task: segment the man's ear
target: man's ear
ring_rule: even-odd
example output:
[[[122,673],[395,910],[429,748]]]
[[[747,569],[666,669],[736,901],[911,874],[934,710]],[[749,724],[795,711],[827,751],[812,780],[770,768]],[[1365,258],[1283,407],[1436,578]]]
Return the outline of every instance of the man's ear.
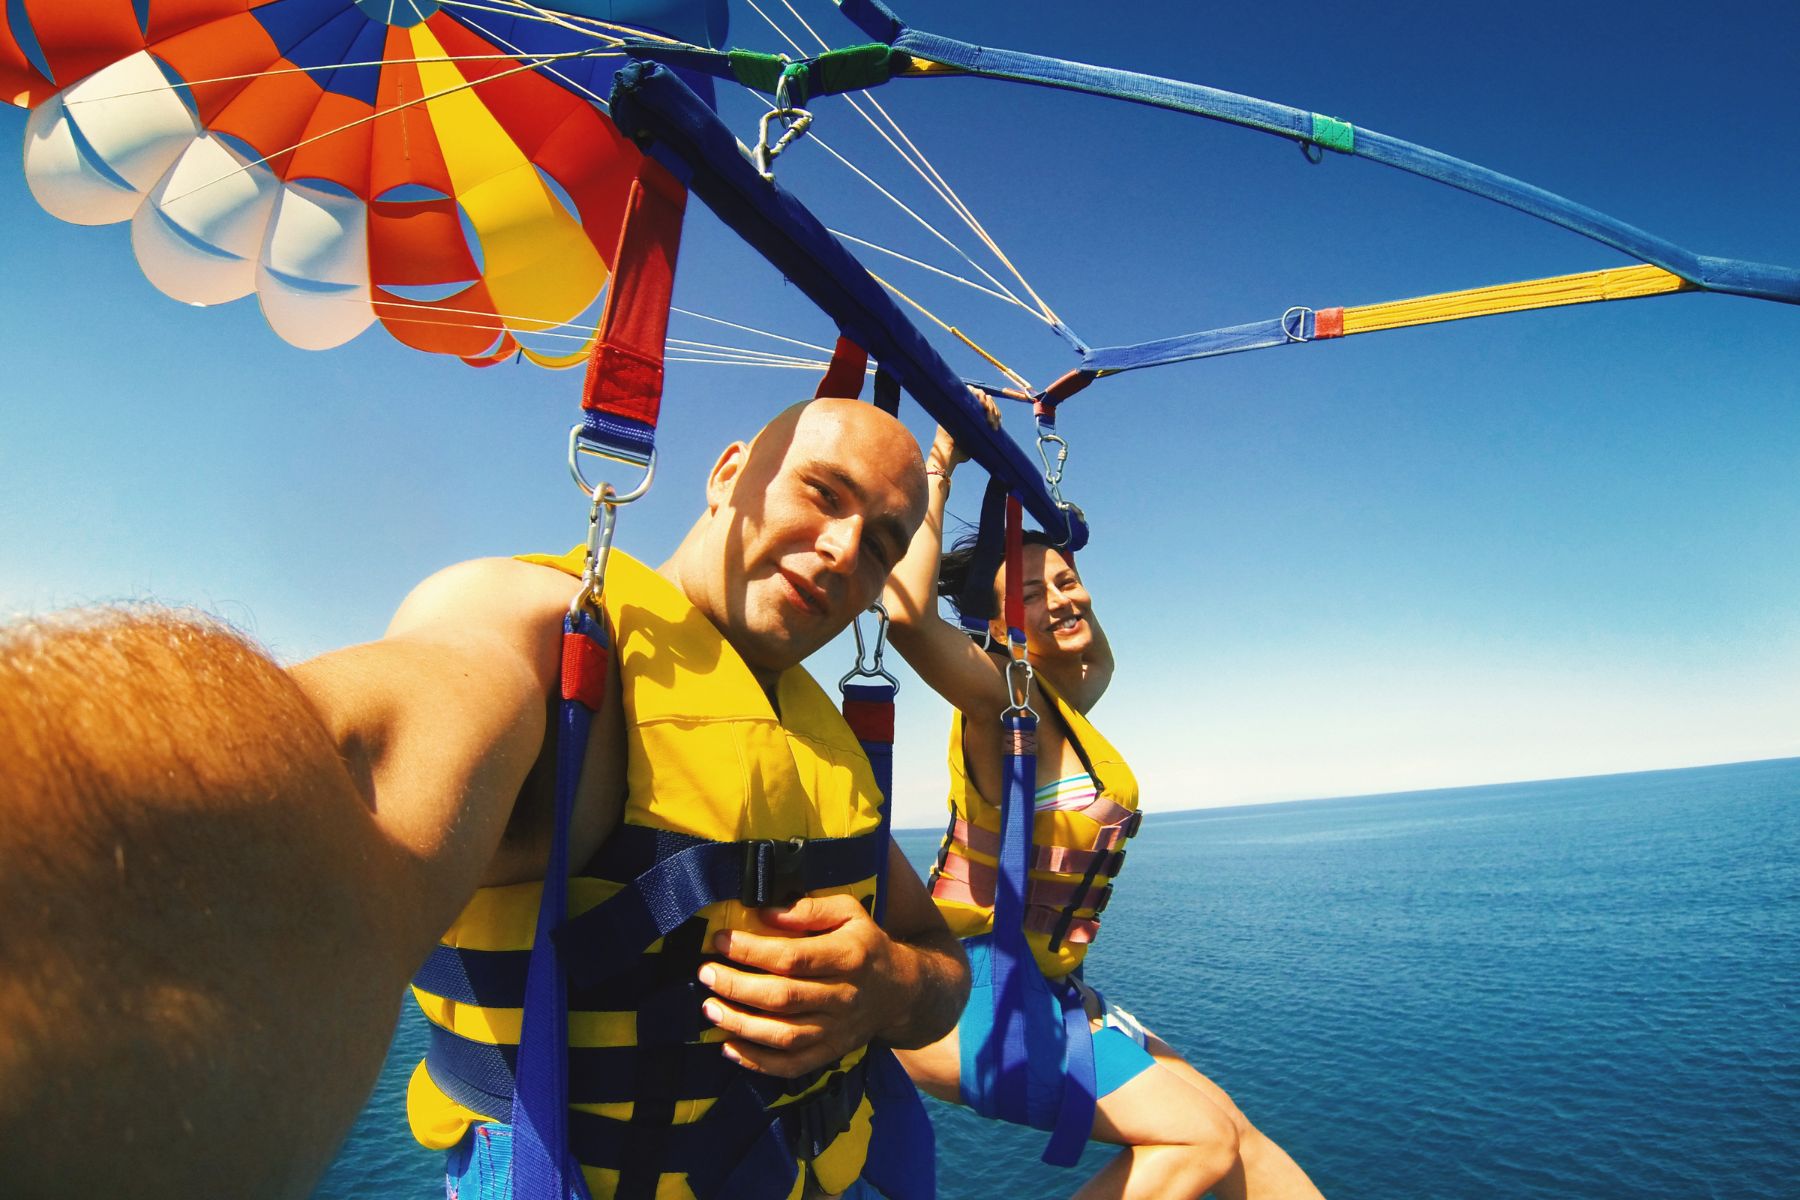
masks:
[[[726,447],[716,462],[707,479],[706,492],[709,511],[714,512],[728,499],[736,480],[740,475],[748,458],[750,446],[742,441],[736,441]]]

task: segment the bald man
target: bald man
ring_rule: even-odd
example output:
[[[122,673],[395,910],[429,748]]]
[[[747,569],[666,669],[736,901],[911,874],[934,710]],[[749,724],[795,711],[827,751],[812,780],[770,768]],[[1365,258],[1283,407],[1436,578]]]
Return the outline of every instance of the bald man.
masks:
[[[306,1195],[371,1087],[395,1020],[394,997],[424,961],[452,957],[472,995],[420,991],[437,1034],[408,1100],[414,1131],[469,1180],[504,1169],[510,1131],[490,1068],[516,1040],[523,948],[549,852],[561,633],[579,560],[466,562],[426,580],[404,601],[384,638],[279,671],[225,630],[165,614],[107,615],[15,628],[0,639],[0,750],[8,761],[0,847],[0,1114],[35,1132],[36,1152],[8,1169],[8,1193],[32,1197],[126,1187],[135,1195]],[[636,884],[592,864],[627,831],[686,829],[709,841],[867,841],[876,799],[866,760],[800,664],[876,599],[925,511],[923,462],[901,424],[862,403],[825,400],[784,411],[751,442],[728,445],[707,477],[705,509],[673,555],[654,571],[620,555],[607,578],[614,667],[585,760],[571,828],[571,913]],[[805,1118],[774,1129],[797,1165],[776,1194],[841,1192],[858,1174],[869,1137],[870,1043],[922,1047],[952,1028],[967,991],[964,961],[909,866],[885,843],[889,888],[884,926],[868,915],[869,879],[838,879],[783,908],[716,902],[655,945],[620,948],[644,968],[608,964],[608,981],[571,998],[571,1142],[595,1195],[675,1194],[707,1173],[672,1130],[691,1124],[716,1158],[747,1135],[700,1119],[750,1079],[766,1108]],[[703,1028],[661,1032],[668,1045],[638,1044],[692,1004]],[[624,1094],[609,1063],[635,1064]]]

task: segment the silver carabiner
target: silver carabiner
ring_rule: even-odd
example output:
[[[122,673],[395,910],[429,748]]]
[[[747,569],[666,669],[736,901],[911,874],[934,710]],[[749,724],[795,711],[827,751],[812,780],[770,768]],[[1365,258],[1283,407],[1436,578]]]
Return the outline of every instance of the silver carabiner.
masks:
[[[856,663],[839,681],[838,685],[841,691],[851,680],[858,678],[883,679],[898,691],[900,681],[884,667],[883,659],[890,622],[889,614],[884,606],[878,599],[865,611],[876,614],[877,620],[872,661],[866,662],[867,652],[859,613],[852,623],[857,652]]]
[[[594,493],[589,517],[590,525],[580,589],[570,603],[569,614],[572,619],[578,619],[584,607],[598,612],[617,519],[617,505],[611,485],[603,483]]]
[[[759,141],[755,151],[755,163],[758,171],[766,181],[773,182],[772,161],[808,130],[814,119],[813,113],[803,108],[793,107],[775,107],[763,114],[759,126]],[[774,142],[770,142],[770,126],[778,118],[785,129]]]
[[[1001,714],[1003,718],[1021,714],[1031,716],[1034,720],[1038,717],[1030,702],[1030,691],[1034,676],[1034,671],[1028,659],[1023,657],[1009,658],[1006,669],[1006,680],[1011,703]],[[1015,672],[1022,668],[1023,681],[1015,677]]]
[[[579,590],[571,600],[569,611],[570,619],[579,619],[583,608],[597,612],[600,607],[607,565],[614,538],[618,507],[635,501],[646,494],[653,482],[657,453],[652,449],[647,459],[641,462],[582,441],[583,425],[576,425],[570,430],[568,464],[573,480],[591,500],[584,566]],[[582,471],[580,460],[582,454],[644,469],[643,479],[630,491],[621,495],[610,482],[589,483]]]
[[[1054,498],[1061,501],[1059,486],[1069,454],[1068,443],[1055,431],[1040,423],[1038,427],[1037,448],[1044,471],[1045,478]],[[1054,444],[1057,448],[1054,465],[1046,448],[1047,444]]]

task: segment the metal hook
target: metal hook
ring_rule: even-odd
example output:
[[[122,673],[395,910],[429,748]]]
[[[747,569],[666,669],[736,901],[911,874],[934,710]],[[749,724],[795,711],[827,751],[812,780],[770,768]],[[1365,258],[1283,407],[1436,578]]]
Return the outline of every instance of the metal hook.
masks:
[[[611,485],[603,483],[594,493],[589,517],[590,527],[586,544],[584,567],[579,590],[571,602],[569,612],[571,619],[578,619],[583,609],[598,610],[617,519],[617,505]]]
[[[857,654],[855,666],[838,681],[841,690],[852,680],[858,678],[875,678],[884,680],[898,690],[899,680],[885,668],[883,660],[890,620],[889,615],[884,605],[878,599],[865,611],[876,614],[877,620],[872,660],[865,662],[867,651],[859,614],[853,621],[851,626],[855,639]]]
[[[809,129],[814,119],[813,114],[804,108],[779,106],[764,113],[759,126],[759,142],[755,150],[755,165],[764,179],[772,182],[774,178],[772,168],[773,160]],[[784,124],[784,131],[774,143],[770,143],[770,126],[777,118]]]
[[[568,465],[575,482],[591,500],[584,566],[580,588],[569,604],[570,619],[579,619],[583,608],[598,612],[617,519],[617,508],[643,497],[650,488],[655,474],[656,453],[653,447],[647,458],[641,462],[582,440],[583,425],[575,425],[570,432]],[[636,487],[623,495],[609,482],[589,483],[582,472],[579,457],[583,454],[642,468],[645,474]]]
[[[1006,679],[1011,703],[1002,713],[1003,718],[1019,714],[1028,715],[1036,719],[1037,714],[1030,704],[1030,691],[1034,676],[1034,671],[1028,659],[1021,656],[1009,660],[1006,669]],[[1014,675],[1021,667],[1023,672],[1022,684]]]

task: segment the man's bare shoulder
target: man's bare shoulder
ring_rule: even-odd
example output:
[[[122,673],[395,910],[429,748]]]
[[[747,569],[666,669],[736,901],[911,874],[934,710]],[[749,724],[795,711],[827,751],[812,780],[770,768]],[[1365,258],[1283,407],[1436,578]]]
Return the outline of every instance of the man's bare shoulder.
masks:
[[[513,636],[526,632],[535,640],[547,628],[554,634],[579,582],[558,569],[517,559],[496,557],[465,561],[440,570],[416,586],[399,607],[386,632],[388,638],[468,634]]]

